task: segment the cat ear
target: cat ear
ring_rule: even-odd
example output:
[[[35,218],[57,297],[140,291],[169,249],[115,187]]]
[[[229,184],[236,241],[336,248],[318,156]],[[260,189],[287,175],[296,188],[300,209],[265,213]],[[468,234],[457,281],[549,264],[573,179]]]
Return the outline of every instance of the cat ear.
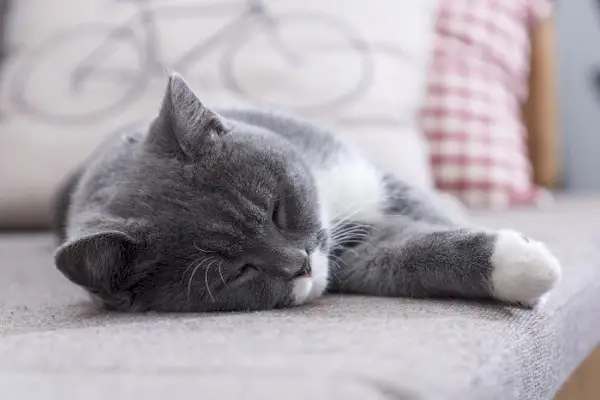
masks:
[[[124,290],[131,278],[131,264],[139,253],[139,245],[132,237],[116,230],[89,235],[62,245],[55,253],[55,263],[58,269],[71,281],[92,291],[107,294]]]
[[[178,73],[172,73],[169,78],[160,113],[151,130],[149,140],[168,152],[179,152],[189,157],[194,158],[201,146],[209,140],[224,134],[226,130],[220,118],[213,112],[203,105],[187,83]]]

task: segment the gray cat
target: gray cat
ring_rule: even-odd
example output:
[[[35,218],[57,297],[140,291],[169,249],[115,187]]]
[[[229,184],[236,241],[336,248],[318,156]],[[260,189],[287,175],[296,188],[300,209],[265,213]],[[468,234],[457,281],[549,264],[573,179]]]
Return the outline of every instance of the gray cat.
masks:
[[[510,230],[490,231],[464,224],[437,205],[432,196],[424,195],[375,168],[355,148],[319,128],[287,116],[257,111],[212,111],[205,107],[179,75],[171,75],[160,113],[147,128],[123,134],[107,142],[73,178],[61,194],[62,201],[58,211],[64,242],[55,255],[56,266],[66,277],[95,295],[107,308],[130,311],[212,311],[255,310],[294,306],[307,303],[328,291],[383,296],[489,298],[517,304],[534,305],[559,282],[561,267],[544,245]]]

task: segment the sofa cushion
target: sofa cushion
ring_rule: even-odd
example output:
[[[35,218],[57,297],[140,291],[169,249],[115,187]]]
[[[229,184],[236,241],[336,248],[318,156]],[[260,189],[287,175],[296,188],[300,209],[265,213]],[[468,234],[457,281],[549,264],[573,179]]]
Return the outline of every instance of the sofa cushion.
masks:
[[[91,308],[83,292],[65,280],[51,264],[52,239],[44,234],[0,235],[0,386],[4,398],[20,398],[101,399],[134,396],[150,399],[189,397],[229,399],[388,399],[550,399],[569,374],[600,340],[600,220],[598,199],[561,199],[556,207],[541,212],[519,211],[477,216],[477,221],[498,227],[511,226],[547,242],[564,265],[564,280],[543,305],[533,311],[489,303],[442,300],[419,300],[331,295],[307,307],[267,312],[222,314],[144,315],[110,314]]]
[[[495,0],[447,0],[442,3],[436,26],[435,50],[428,79],[428,92],[423,110],[423,127],[430,146],[432,169],[436,187],[455,196],[471,207],[486,208],[505,208],[516,205],[533,204],[545,198],[532,182],[532,168],[527,149],[527,133],[521,113],[521,107],[527,97],[531,50],[530,34],[533,24],[547,17],[552,9],[552,0],[499,1]]]

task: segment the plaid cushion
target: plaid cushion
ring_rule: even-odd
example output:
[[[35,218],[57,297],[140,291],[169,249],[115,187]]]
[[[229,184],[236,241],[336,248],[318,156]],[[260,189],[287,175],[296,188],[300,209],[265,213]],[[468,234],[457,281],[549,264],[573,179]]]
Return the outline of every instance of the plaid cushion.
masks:
[[[529,29],[534,21],[547,15],[551,10],[551,2],[547,0],[447,0],[441,3],[436,29],[436,43],[429,76],[428,92],[422,115],[423,128],[429,142],[434,179],[438,188],[455,196],[471,207],[504,208],[515,204],[534,203],[539,197],[540,191],[532,184],[532,170],[526,147],[526,130],[521,117],[521,106],[527,95],[530,53]]]

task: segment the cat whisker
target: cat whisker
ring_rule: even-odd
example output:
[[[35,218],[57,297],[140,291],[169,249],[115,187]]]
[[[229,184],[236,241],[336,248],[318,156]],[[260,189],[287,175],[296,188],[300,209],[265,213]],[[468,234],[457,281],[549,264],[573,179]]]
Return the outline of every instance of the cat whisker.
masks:
[[[224,278],[222,272],[221,268],[223,263],[223,260],[221,260],[218,265],[218,271],[221,279],[224,285],[227,286],[227,283]]]
[[[330,226],[330,230],[335,231],[337,231],[345,229],[349,229],[362,228],[368,229],[375,228],[372,226],[374,225],[357,222],[347,222],[349,223],[335,224],[332,229]]]
[[[341,289],[342,283],[343,283],[341,279],[337,273],[335,272],[333,268],[330,268],[329,270],[333,276],[337,281],[340,288],[339,292],[340,302],[343,302],[343,293]],[[339,270],[341,270],[341,268],[340,264],[336,261],[332,259],[328,260]],[[341,261],[338,256],[332,255],[330,255],[336,258]]]
[[[339,283],[343,282],[341,280],[341,279],[337,273],[332,270],[333,271],[330,271],[332,275],[338,282]],[[336,265],[338,264],[334,262],[334,265]]]
[[[348,230],[339,233],[335,235],[330,235],[329,238],[331,242],[336,242],[338,243],[342,241],[347,239],[352,238],[364,239],[371,236],[370,232],[367,232],[363,230]]]
[[[199,262],[202,262],[207,259],[206,258],[202,258],[200,257],[193,260],[193,261],[189,263],[182,275],[181,282],[180,280],[180,285],[183,284],[183,280],[184,280],[187,273],[191,267],[195,264]],[[213,257],[209,257],[209,259],[211,258]]]
[[[337,260],[342,263],[343,263],[342,259],[338,256],[334,254],[331,253],[327,256],[335,258]],[[339,267],[339,264],[338,265]]]
[[[333,250],[339,250],[342,252],[348,251],[353,253],[354,255],[358,255],[357,251],[353,248],[359,245],[366,245],[370,247],[371,249],[375,249],[375,247],[369,243],[365,242],[344,242],[343,244],[339,244],[331,248]],[[350,246],[354,244],[356,246]]]
[[[342,212],[335,216],[331,218],[332,224],[332,228],[335,229],[340,226],[341,226],[351,220],[351,218],[357,214],[365,208],[366,207],[360,207],[349,213]]]
[[[338,236],[344,233],[349,232],[363,232],[370,231],[372,227],[368,225],[347,225],[349,226],[344,226],[339,229],[332,230],[332,232],[331,236]]]
[[[188,281],[188,287],[187,292],[188,300],[191,304],[191,290],[193,279],[197,271],[205,262],[209,260],[214,259],[214,257],[210,257],[203,259],[200,263],[196,265]]]
[[[366,224],[349,223],[345,224],[337,225],[332,228],[330,228],[331,236],[338,236],[344,233],[349,232],[360,232],[379,231],[379,229],[372,225]]]
[[[364,242],[371,236],[367,234],[345,234],[345,235],[331,239],[332,247],[343,245],[347,243],[355,243]]]
[[[347,247],[343,247],[343,246],[338,249],[340,249],[344,251],[346,251],[350,252],[356,256],[358,256],[359,255],[357,251],[352,248]]]
[[[357,233],[352,232],[348,232],[338,237],[333,237],[330,239],[334,242],[341,243],[349,239],[363,239],[370,236],[369,234],[362,232],[355,232]]]
[[[186,275],[188,271],[191,267],[193,265],[200,260],[198,259],[194,259],[194,260],[190,262],[186,268],[183,273],[180,281],[180,285],[182,285]]]
[[[367,244],[369,240],[372,236],[368,234],[350,234],[337,238],[332,241],[335,245],[342,245],[346,246],[349,244],[358,244],[363,243]]]
[[[363,240],[359,241],[353,243],[355,243],[362,246],[362,245],[367,246],[372,249],[375,250],[376,250],[376,247],[371,243],[368,241]],[[349,242],[352,243],[354,242]]]
[[[199,251],[205,253],[214,253],[213,251],[209,251],[201,248],[197,246],[196,242],[194,242],[194,248]]]
[[[335,267],[339,270],[343,269],[342,268],[341,264],[343,264],[343,260],[339,257],[333,254],[330,254],[330,257],[334,258],[329,260],[329,261],[333,263]],[[335,274],[335,271],[331,270],[330,271]],[[336,276],[337,278],[337,275]]]
[[[205,268],[205,285],[212,302],[213,302],[214,304],[215,300],[210,289],[210,287],[208,281],[208,273],[210,268],[216,261],[216,260],[212,262]]]

